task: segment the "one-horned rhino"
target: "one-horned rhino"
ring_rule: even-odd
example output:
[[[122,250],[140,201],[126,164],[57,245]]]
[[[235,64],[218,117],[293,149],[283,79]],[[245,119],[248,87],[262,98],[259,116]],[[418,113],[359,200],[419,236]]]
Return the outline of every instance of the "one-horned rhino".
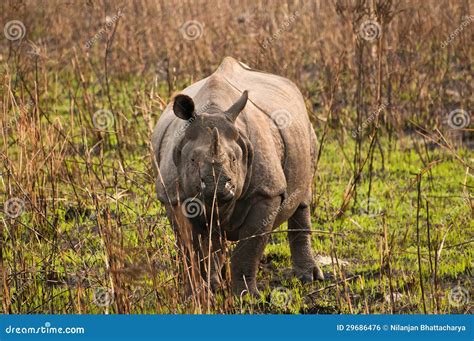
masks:
[[[292,263],[295,274],[304,281],[323,279],[323,274],[314,259],[311,244],[310,229],[311,225],[310,216],[311,187],[314,170],[317,139],[308,117],[302,94],[292,82],[279,76],[254,70],[230,57],[226,57],[214,73],[184,89],[164,111],[155,128],[152,139],[156,167],[158,171],[156,185],[158,198],[166,208],[168,218],[179,240],[187,239],[190,248],[201,261],[197,263],[204,278],[210,278],[211,284],[216,285],[220,278],[220,270],[223,264],[222,236],[231,241],[239,241],[231,254],[231,279],[233,292],[240,295],[245,289],[253,294],[257,293],[256,279],[260,260],[271,231],[287,220]],[[206,256],[211,249],[211,262]]]

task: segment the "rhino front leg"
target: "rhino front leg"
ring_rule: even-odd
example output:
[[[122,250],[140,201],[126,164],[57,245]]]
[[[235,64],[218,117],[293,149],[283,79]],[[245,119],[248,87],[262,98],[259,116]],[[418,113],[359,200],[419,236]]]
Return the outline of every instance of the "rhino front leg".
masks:
[[[323,273],[317,264],[314,258],[311,243],[311,233],[310,235],[311,224],[309,208],[307,205],[300,205],[288,222],[288,236],[290,247],[292,263],[295,274],[302,282],[310,282],[314,280],[323,280],[324,276]]]
[[[240,295],[244,290],[248,290],[252,295],[256,295],[258,292],[256,284],[256,280],[259,264],[264,251],[265,246],[269,238],[268,232],[272,230],[276,214],[282,198],[278,198],[264,199],[256,203],[251,209],[239,232],[239,241],[232,254],[231,261],[232,283],[233,294]]]

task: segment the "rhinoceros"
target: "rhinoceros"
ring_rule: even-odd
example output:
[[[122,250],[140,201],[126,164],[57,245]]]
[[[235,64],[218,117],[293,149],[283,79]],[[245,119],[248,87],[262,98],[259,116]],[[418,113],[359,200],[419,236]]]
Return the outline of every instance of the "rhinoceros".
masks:
[[[302,95],[296,86],[286,78],[255,70],[230,57],[226,57],[214,73],[184,89],[166,108],[160,117],[152,136],[154,163],[158,171],[156,186],[158,199],[165,207],[168,218],[179,240],[188,239],[194,253],[200,257],[199,272],[215,286],[219,283],[223,261],[223,239],[237,242],[230,259],[232,292],[239,294],[246,290],[252,294],[258,294],[256,279],[260,261],[272,230],[287,221],[292,264],[295,275],[303,281],[323,280],[324,276],[313,256],[310,232],[311,224],[309,208],[317,145],[316,135],[310,122]]]

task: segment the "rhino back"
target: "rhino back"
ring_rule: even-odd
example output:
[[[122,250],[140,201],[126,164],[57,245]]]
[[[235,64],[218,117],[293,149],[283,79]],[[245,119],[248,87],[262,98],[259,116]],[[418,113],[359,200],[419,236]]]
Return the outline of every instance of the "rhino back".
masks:
[[[275,75],[253,70],[232,58],[227,57],[212,75],[186,88],[182,93],[189,95],[195,100],[197,110],[209,101],[218,103],[224,111],[229,104],[237,100],[244,90],[249,91],[249,100],[243,112],[236,121],[236,125],[250,140],[254,149],[254,159],[249,192],[244,195],[245,199],[257,194],[271,197],[278,195],[290,195],[295,204],[287,206],[279,215],[283,220],[294,211],[298,204],[308,197],[312,176],[313,150],[311,141],[314,134],[308,118],[303,98],[296,86],[289,80]],[[179,144],[183,134],[178,133],[184,129],[187,122],[177,118],[169,105],[162,114],[154,132],[152,142],[162,177],[157,180],[158,198],[162,201],[177,202],[176,183],[178,172],[172,160],[173,149]],[[274,113],[282,113],[288,116],[288,125],[279,123]]]
[[[260,190],[273,196],[279,192],[283,193],[287,201],[277,216],[275,226],[289,218],[300,204],[309,204],[314,166],[316,147],[316,137],[308,116],[302,95],[294,83],[285,78],[271,74],[253,70],[232,58],[226,58],[216,72],[225,76],[229,83],[240,91],[248,90],[251,104],[247,104],[244,117],[251,132],[250,137],[256,153],[260,158],[254,165],[252,184],[253,190]],[[281,115],[285,116],[281,122]]]

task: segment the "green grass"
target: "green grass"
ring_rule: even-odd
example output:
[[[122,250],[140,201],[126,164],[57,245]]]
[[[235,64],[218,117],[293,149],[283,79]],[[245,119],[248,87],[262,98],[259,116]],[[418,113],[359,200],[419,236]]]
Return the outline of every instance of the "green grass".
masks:
[[[390,151],[386,138],[380,138],[385,160],[382,169],[381,154],[375,150],[371,185],[370,210],[366,209],[369,178],[367,165],[357,189],[357,202],[353,199],[342,217],[334,218],[343,202],[344,193],[353,173],[350,163],[346,161],[335,138],[338,133],[333,130],[325,143],[314,184],[313,228],[327,233],[313,233],[314,251],[329,261],[322,267],[327,277],[326,281],[303,285],[292,276],[289,248],[285,233],[274,233],[266,249],[259,273],[260,300],[245,298],[242,302],[227,295],[217,294],[209,309],[199,309],[185,293],[179,279],[173,235],[160,204],[155,198],[149,143],[150,129],[157,118],[160,106],[149,94],[151,89],[136,79],[111,88],[117,131],[113,133],[98,132],[91,128],[90,117],[95,110],[108,107],[107,102],[96,102],[92,109],[79,102],[70,112],[71,94],[61,90],[64,85],[59,81],[51,85],[50,93],[41,100],[44,113],[36,122],[25,109],[19,113],[20,124],[14,124],[7,136],[8,165],[0,184],[9,194],[4,198],[19,197],[26,203],[23,213],[16,220],[3,215],[3,260],[9,291],[2,309],[12,313],[92,313],[115,312],[146,313],[190,313],[194,312],[235,313],[423,313],[417,249],[417,196],[416,175],[426,166],[414,148],[414,143],[422,143],[418,137],[410,136],[397,142]],[[472,303],[454,304],[449,299],[451,289],[460,286],[471,291],[473,252],[472,194],[468,191],[474,186],[472,174],[466,174],[466,167],[445,150],[436,147],[428,152],[429,161],[440,160],[421,179],[422,204],[419,220],[421,269],[427,313],[472,313]],[[342,148],[351,161],[353,156],[354,142],[349,137]],[[99,96],[103,88],[94,83],[86,88],[89,97]],[[95,297],[102,291],[114,287],[112,302]],[[472,151],[458,150],[458,156],[472,163]],[[435,254],[441,248],[437,269],[437,284],[433,282]],[[78,91],[73,95],[81,99],[86,93],[81,86],[72,84]],[[429,206],[430,240],[427,236],[427,202]],[[36,140],[32,131],[37,131],[42,137],[41,143]],[[396,298],[394,305],[389,301],[390,289]],[[156,89],[166,98],[164,86]],[[118,151],[121,142],[123,162]]]
[[[334,263],[322,267],[330,279],[325,283],[313,285],[315,289],[330,287],[321,292],[312,301],[298,304],[301,310],[330,306],[330,312],[357,313],[369,312],[374,313],[390,312],[389,283],[391,278],[393,291],[398,297],[394,307],[395,312],[423,313],[418,266],[416,223],[417,199],[416,174],[425,166],[411,148],[398,148],[386,155],[385,170],[381,170],[380,157],[375,156],[371,192],[371,209],[367,211],[368,178],[363,180],[359,189],[358,204],[349,208],[344,217],[336,220],[332,218],[342,204],[344,189],[352,175],[350,165],[339,157],[338,144],[331,141],[325,148],[315,183],[317,195],[321,198],[314,212],[313,228],[343,234],[332,237],[325,235],[314,235],[313,245],[318,254],[337,257],[348,263],[338,268]],[[457,245],[473,241],[473,225],[471,208],[466,203],[463,187],[465,179],[467,188],[473,184],[472,176],[465,176],[465,167],[438,148],[430,153],[433,160],[442,160],[430,172],[431,181],[424,174],[421,187],[422,203],[420,214],[420,248],[426,307],[428,312],[460,312],[467,307],[453,307],[448,300],[450,290],[458,284],[470,291],[472,284],[472,267],[473,253],[471,244]],[[273,269],[281,270],[290,268],[288,243],[283,235],[275,235],[265,254]],[[433,280],[435,250],[439,249],[442,238],[445,238],[437,270],[439,285],[435,291]],[[429,206],[431,265],[428,247],[426,212],[426,201]],[[347,294],[348,299],[342,297],[342,304],[337,304],[337,289],[328,286],[335,282],[334,272],[339,283],[339,295]],[[343,282],[345,278],[355,278],[349,281],[345,289]],[[300,287],[288,283],[289,287],[297,291]],[[309,292],[311,288],[304,288],[303,292]],[[273,273],[270,278],[279,276]],[[390,262],[386,261],[390,253]]]

